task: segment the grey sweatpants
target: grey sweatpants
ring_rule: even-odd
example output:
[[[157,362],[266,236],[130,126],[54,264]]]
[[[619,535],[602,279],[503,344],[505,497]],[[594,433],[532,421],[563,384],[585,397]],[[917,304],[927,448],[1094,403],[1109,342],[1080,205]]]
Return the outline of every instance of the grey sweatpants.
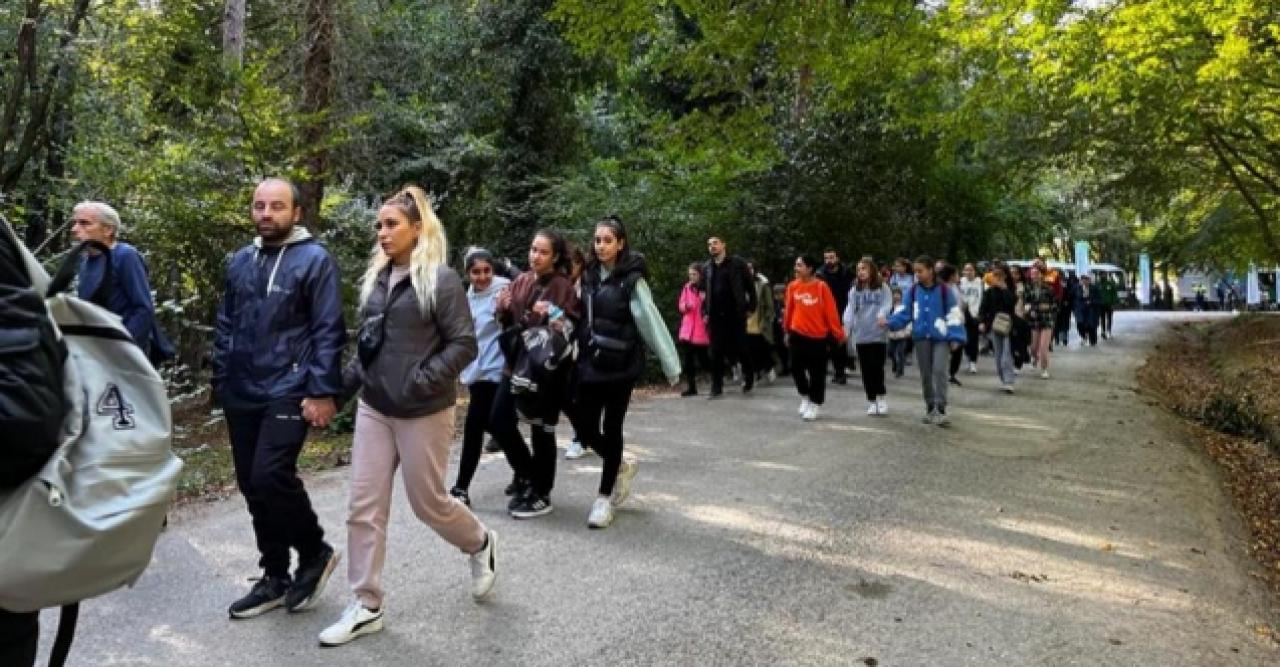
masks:
[[[924,400],[928,410],[945,410],[947,402],[948,380],[950,356],[950,344],[945,341],[938,341],[927,339],[915,339],[914,344],[918,371],[920,376]]]

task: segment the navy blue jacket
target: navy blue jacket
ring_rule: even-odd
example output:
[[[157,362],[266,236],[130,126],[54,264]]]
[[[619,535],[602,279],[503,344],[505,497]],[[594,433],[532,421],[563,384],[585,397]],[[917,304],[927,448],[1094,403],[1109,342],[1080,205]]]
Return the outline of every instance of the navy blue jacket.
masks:
[[[258,406],[275,400],[311,397],[336,397],[342,394],[341,358],[346,340],[337,267],[329,253],[299,225],[281,247],[263,247],[260,239],[236,252],[227,264],[225,296],[218,312],[214,345],[212,382],[215,398],[224,406]]]
[[[136,342],[146,351],[152,340],[155,315],[151,291],[144,262],[137,250],[127,243],[119,242],[111,249],[109,256],[112,268],[112,284],[107,287],[106,303],[99,304],[122,318],[125,327]],[[105,271],[108,254],[86,254],[81,261],[77,293],[80,298],[88,301],[101,284]]]

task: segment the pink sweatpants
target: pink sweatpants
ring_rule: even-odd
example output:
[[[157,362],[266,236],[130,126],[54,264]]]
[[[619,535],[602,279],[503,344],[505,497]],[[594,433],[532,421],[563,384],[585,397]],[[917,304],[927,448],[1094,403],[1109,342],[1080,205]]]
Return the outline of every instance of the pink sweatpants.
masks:
[[[409,503],[417,517],[450,543],[466,553],[474,553],[484,545],[486,529],[466,506],[448,494],[445,479],[455,426],[453,407],[431,415],[410,419],[390,418],[360,401],[355,424],[348,511],[348,579],[357,597],[366,607],[381,608],[384,593],[381,576],[385,560],[386,532],[389,517],[395,469],[402,464],[402,476]]]

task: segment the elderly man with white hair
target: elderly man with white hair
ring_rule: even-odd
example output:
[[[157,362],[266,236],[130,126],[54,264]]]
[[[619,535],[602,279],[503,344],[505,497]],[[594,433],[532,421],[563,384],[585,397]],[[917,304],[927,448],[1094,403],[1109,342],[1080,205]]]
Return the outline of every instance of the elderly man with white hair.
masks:
[[[110,248],[108,253],[91,250],[87,252],[80,270],[78,293],[81,298],[97,303],[121,317],[124,325],[138,345],[154,360],[172,356],[172,348],[155,325],[154,307],[145,264],[137,250],[131,245],[118,240],[121,224],[119,215],[113,207],[102,202],[84,201],[73,208],[72,232],[78,242],[97,241]],[[111,270],[110,282],[104,283],[108,263]]]

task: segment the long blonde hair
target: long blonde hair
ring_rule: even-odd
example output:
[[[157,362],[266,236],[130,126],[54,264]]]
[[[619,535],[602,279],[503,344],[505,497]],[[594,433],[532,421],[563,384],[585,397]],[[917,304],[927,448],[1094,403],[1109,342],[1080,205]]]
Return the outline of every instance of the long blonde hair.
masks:
[[[418,224],[420,228],[417,243],[411,254],[409,276],[419,304],[421,313],[425,318],[434,308],[438,268],[445,264],[447,253],[447,239],[441,223],[435,214],[427,194],[420,187],[408,186],[387,200],[384,205],[393,206],[402,211],[412,224]],[[376,241],[368,267],[365,273],[360,292],[360,304],[362,309],[376,287],[379,276],[392,261]]]

